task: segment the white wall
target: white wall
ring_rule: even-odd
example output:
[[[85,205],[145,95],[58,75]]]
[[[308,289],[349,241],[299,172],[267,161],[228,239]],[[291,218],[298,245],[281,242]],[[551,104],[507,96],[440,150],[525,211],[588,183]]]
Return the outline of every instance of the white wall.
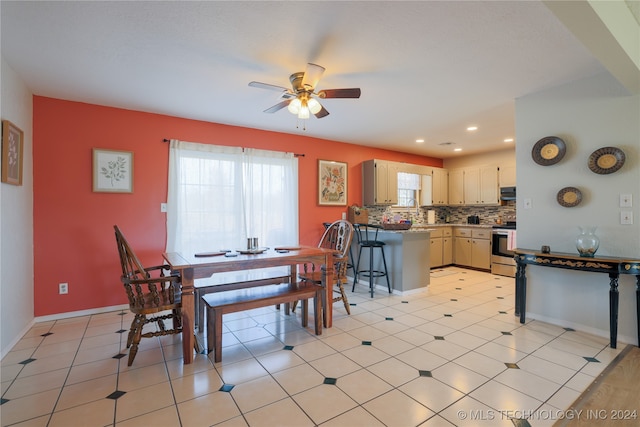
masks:
[[[32,94],[2,56],[1,61],[1,89],[0,114],[2,118],[10,121],[24,131],[23,174],[23,186],[18,186],[0,183],[0,349],[3,357],[28,329],[34,320],[33,216],[32,129]]]
[[[536,249],[548,244],[552,251],[577,253],[575,245],[579,225],[596,225],[601,243],[597,255],[609,255],[640,259],[640,96],[630,96],[617,81],[606,73],[542,92],[526,96],[516,101],[516,149],[518,196],[518,247]],[[553,268],[528,266],[527,317],[544,320],[609,337],[609,317],[608,300],[609,280],[607,274],[578,272]],[[618,341],[637,344],[635,289],[635,276],[621,275],[619,282],[620,298]],[[594,174],[586,165],[591,152],[606,146],[615,146],[626,152],[626,162],[619,172],[607,175]],[[531,157],[532,148],[537,141],[546,136],[562,137],[567,146],[567,153],[560,163],[546,167],[536,164]],[[556,200],[557,191],[568,186],[578,187],[584,196],[581,204],[572,208],[561,207]],[[634,225],[620,225],[620,210],[632,210],[634,217]],[[632,194],[633,208],[619,208],[619,194]],[[523,209],[524,198],[532,199],[532,209]]]

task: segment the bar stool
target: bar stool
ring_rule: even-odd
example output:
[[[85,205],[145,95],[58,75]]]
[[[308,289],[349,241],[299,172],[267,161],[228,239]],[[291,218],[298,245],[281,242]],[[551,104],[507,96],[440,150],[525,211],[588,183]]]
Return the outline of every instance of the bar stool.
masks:
[[[356,234],[359,246],[358,259],[354,270],[355,276],[352,288],[352,292],[354,291],[360,275],[362,275],[369,278],[371,296],[373,299],[374,289],[374,278],[379,277],[386,277],[389,293],[392,293],[384,251],[385,242],[378,240],[378,232],[382,227],[377,225],[369,224],[353,224]],[[379,248],[383,261],[384,271],[378,270],[374,270],[374,250]],[[360,262],[363,249],[369,249],[369,270],[359,270]],[[369,236],[369,229],[375,229],[375,233],[372,240]]]

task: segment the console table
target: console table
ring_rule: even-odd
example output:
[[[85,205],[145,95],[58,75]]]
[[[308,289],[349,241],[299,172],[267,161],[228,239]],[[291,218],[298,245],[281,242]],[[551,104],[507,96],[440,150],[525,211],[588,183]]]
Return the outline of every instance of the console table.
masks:
[[[568,269],[588,272],[607,273],[609,277],[610,339],[610,348],[616,348],[617,336],[618,310],[619,299],[618,280],[620,274],[632,274],[636,276],[636,320],[638,328],[638,339],[640,345],[640,260],[604,256],[589,258],[567,253],[543,253],[539,251],[527,249],[514,249],[514,256],[517,266],[515,281],[515,314],[520,316],[520,323],[525,323],[526,303],[526,265],[532,265]]]

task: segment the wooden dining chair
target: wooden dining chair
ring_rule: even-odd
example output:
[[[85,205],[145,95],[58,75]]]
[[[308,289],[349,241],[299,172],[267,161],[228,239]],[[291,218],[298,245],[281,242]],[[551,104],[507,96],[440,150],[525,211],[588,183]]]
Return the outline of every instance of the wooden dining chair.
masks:
[[[332,286],[338,286],[332,290],[337,295],[332,299],[334,303],[342,300],[346,311],[350,316],[350,306],[343,285],[346,281],[346,274],[349,261],[349,250],[352,240],[354,232],[354,228],[350,222],[346,220],[338,220],[327,226],[318,246],[318,247],[332,249],[338,251],[334,256],[334,278]],[[311,281],[317,284],[322,284],[323,267],[318,270],[306,271],[299,275],[300,280]]]
[[[164,271],[169,271],[168,265],[162,265],[145,268],[141,263],[118,227],[114,226],[122,270],[121,280],[124,285],[128,299],[130,311],[135,315],[130,328],[126,346],[129,350],[128,366],[131,366],[137,353],[140,339],[182,333],[180,277],[176,275],[166,275]],[[145,325],[154,322],[157,326],[155,331],[142,332]],[[172,320],[172,326],[169,330],[164,324],[164,320]]]

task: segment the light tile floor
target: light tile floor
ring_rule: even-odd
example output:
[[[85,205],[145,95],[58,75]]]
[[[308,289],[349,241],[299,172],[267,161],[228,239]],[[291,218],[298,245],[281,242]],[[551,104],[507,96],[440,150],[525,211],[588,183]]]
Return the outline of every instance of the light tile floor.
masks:
[[[334,305],[334,327],[315,337],[312,327],[302,329],[298,316],[286,316],[272,307],[224,316],[223,363],[214,364],[207,355],[197,354],[193,364],[183,366],[180,336],[144,339],[132,367],[127,367],[125,340],[132,316],[127,312],[113,312],[36,324],[1,362],[2,395],[0,418],[2,426],[315,426],[529,426],[550,426],[620,351],[609,348],[607,339],[536,321],[521,325],[513,314],[514,279],[453,267],[434,271],[428,291],[405,296],[389,295],[381,287],[372,300],[364,286],[349,294],[352,314],[348,317],[341,302]]]

